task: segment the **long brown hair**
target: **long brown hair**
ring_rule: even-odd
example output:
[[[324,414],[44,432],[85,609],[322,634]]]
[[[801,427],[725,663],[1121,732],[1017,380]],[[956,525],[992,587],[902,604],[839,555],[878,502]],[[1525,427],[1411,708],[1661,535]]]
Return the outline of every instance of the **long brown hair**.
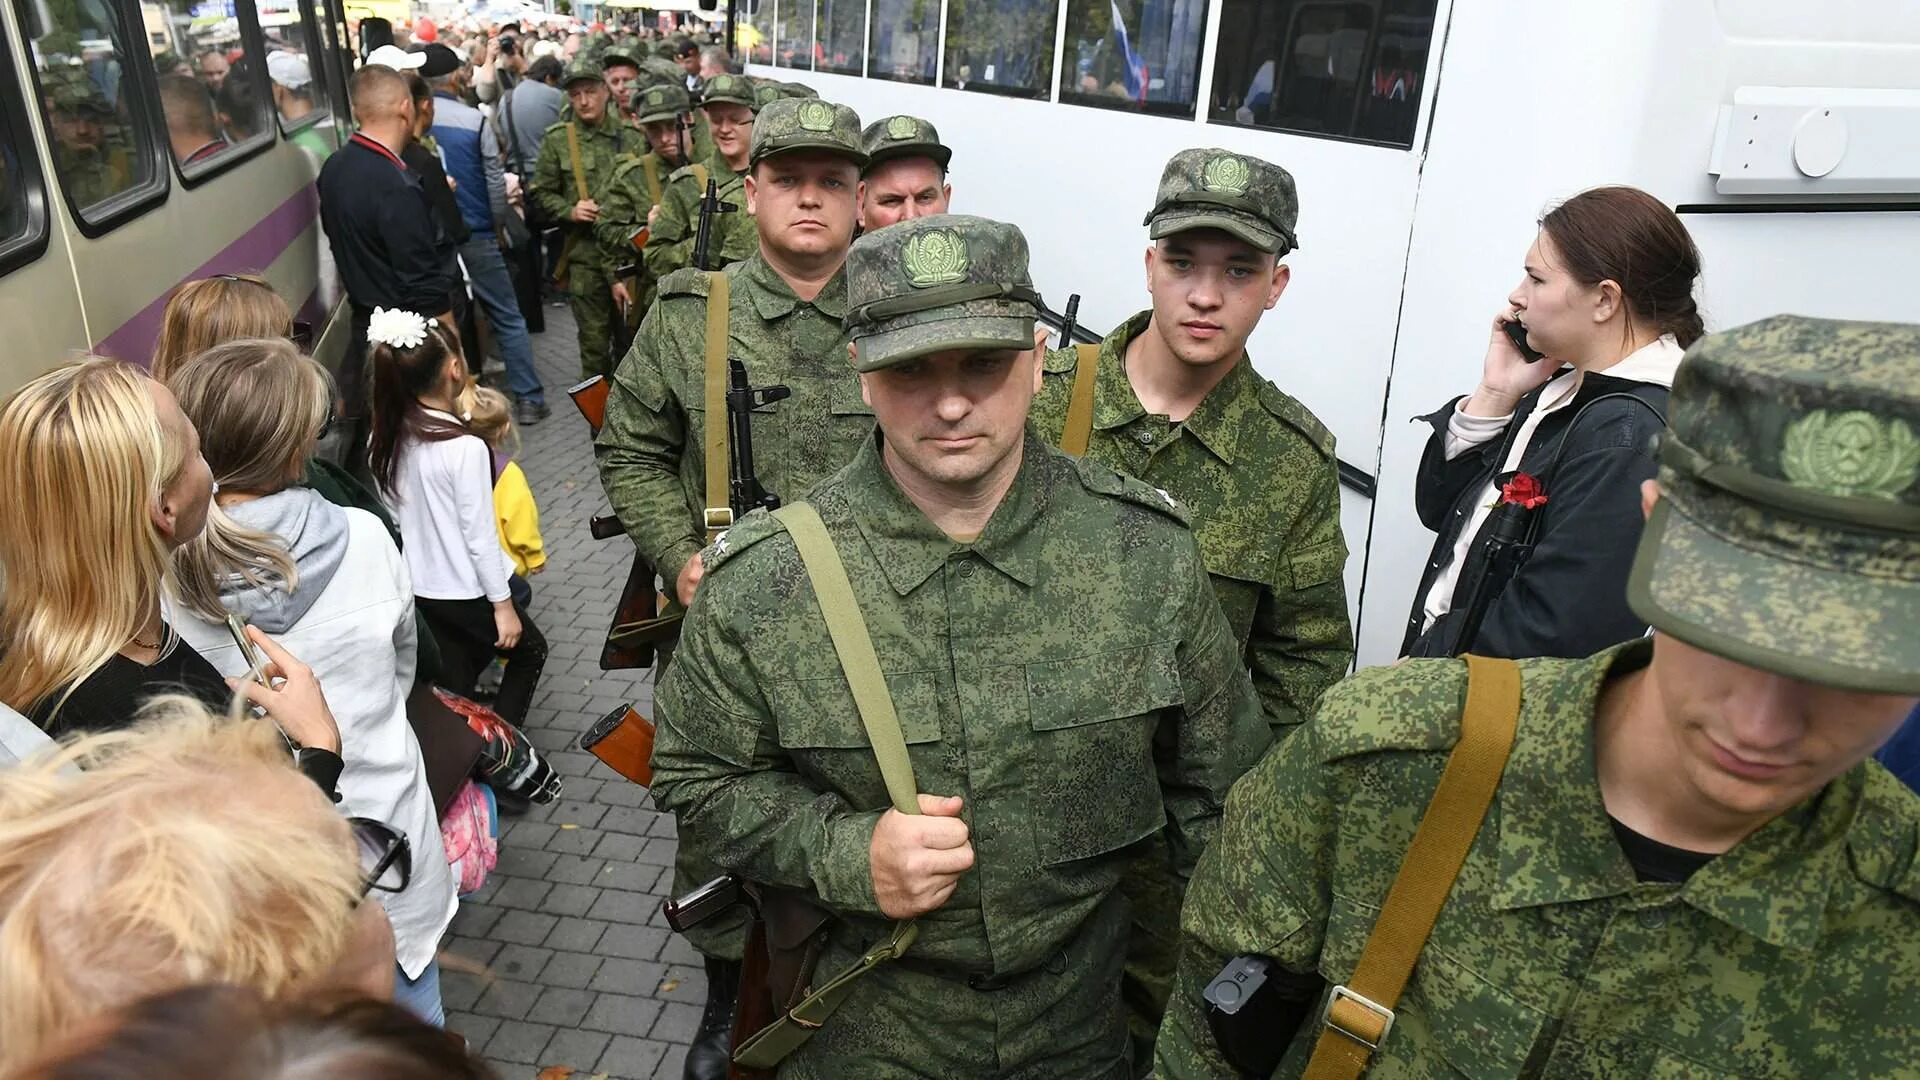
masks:
[[[1681,220],[1664,203],[1643,190],[1625,186],[1608,186],[1582,191],[1545,214],[1539,225],[1552,241],[1567,271],[1584,285],[1593,286],[1610,279],[1618,285],[1631,320],[1664,334],[1673,334],[1684,349],[1704,335],[1704,322],[1693,294],[1702,266],[1701,254]]]
[[[324,368],[284,339],[244,339],[221,344],[195,357],[174,372],[170,384],[184,412],[202,434],[202,452],[220,489],[257,495],[271,494],[299,481],[332,401],[332,384]],[[295,589],[297,570],[282,536],[242,526],[214,504],[202,534],[174,552],[175,590],[181,602],[204,618],[217,622],[227,615],[221,601],[221,586],[236,576],[253,587]]]
[[[265,279],[254,274],[225,274],[185,283],[169,298],[150,368],[153,378],[167,383],[176,367],[212,346],[242,338],[290,338],[294,329],[293,311]]]
[[[426,318],[426,338],[418,345],[407,349],[376,342],[369,351],[372,366],[371,427],[368,452],[370,472],[384,494],[395,497],[399,462],[405,438],[434,442],[469,434],[467,428],[428,416],[417,400],[419,395],[432,389],[448,359],[461,355],[458,339],[436,319]]]

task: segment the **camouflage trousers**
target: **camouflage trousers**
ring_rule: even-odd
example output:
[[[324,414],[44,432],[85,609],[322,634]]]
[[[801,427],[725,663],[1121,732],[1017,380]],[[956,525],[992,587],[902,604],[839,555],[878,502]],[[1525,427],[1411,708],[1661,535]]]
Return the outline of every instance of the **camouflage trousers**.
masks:
[[[1173,983],[1178,960],[1179,920],[1185,886],[1172,871],[1164,835],[1156,835],[1122,875],[1120,890],[1129,903],[1130,918],[1125,947],[1125,962],[1120,991],[1136,1063],[1151,1063],[1155,1037],[1160,1026]]]
[[[692,947],[705,956],[719,960],[739,961],[743,958],[751,921],[749,913],[742,907],[717,915],[682,935]],[[708,857],[697,850],[682,835],[677,845],[670,895],[677,898],[722,875],[724,871]],[[671,661],[679,637],[675,634],[657,643],[653,685],[658,686]]]
[[[1127,931],[1126,902],[1110,895],[1055,958],[996,989],[974,989],[960,971],[938,972],[906,962],[882,964],[860,979],[849,998],[806,1044],[781,1064],[781,1080],[893,1080],[904,1077],[955,1080],[1125,1080],[1133,1072],[1119,998],[1121,947]],[[816,969],[815,983],[851,965],[867,943],[840,940],[845,934],[836,934]]]
[[[611,375],[616,360],[611,356],[614,323],[618,315],[611,293],[611,277],[597,265],[575,262],[568,267],[568,286],[571,297],[571,307],[576,321],[581,364],[581,379],[598,375]]]

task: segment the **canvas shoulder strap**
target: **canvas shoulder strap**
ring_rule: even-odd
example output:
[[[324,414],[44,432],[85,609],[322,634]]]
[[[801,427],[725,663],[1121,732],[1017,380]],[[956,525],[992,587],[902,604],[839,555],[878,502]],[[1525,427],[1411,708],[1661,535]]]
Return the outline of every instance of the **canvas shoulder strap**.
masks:
[[[651,201],[657,205],[662,201],[662,190],[659,175],[659,165],[658,158],[652,154],[648,154],[641,159],[641,163]]]
[[[1097,367],[1100,351],[1099,344],[1082,344],[1074,345],[1077,358],[1060,450],[1075,456],[1085,455],[1089,442],[1093,418]]]
[[[1519,668],[1513,661],[1468,655],[1468,685],[1459,743],[1454,747],[1348,984],[1333,986],[1314,1051],[1304,1075],[1307,1080],[1357,1080],[1393,1024],[1393,1012],[1496,793],[1512,745],[1522,700]]]
[[[696,181],[698,191],[703,197],[709,177],[709,172],[706,166],[700,163],[692,163],[689,167]]]
[[[836,548],[815,508],[801,501],[772,511],[792,538],[805,567],[895,810],[908,814],[918,814],[917,788],[898,718],[866,624]],[[810,1039],[848,998],[859,979],[879,965],[904,955],[917,936],[917,924],[911,920],[895,921],[888,934],[849,965],[818,984],[789,1011],[747,1039],[735,1052],[733,1062],[744,1068],[770,1070]]]
[[[729,450],[725,404],[730,303],[730,280],[723,271],[706,272],[708,287],[706,302],[704,348],[704,369],[703,444],[705,459],[706,499],[704,521],[707,542],[712,543],[733,521],[729,484]]]
[[[569,122],[566,126],[567,143],[572,173],[579,201],[585,201],[591,198],[582,162],[582,158],[577,123]]]

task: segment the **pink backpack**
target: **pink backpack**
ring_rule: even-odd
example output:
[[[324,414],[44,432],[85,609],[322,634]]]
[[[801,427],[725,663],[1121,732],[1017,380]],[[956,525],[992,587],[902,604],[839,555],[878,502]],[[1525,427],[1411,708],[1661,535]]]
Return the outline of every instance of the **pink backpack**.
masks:
[[[496,865],[498,856],[497,812],[492,791],[485,785],[468,779],[458,790],[441,819],[444,847],[460,895],[464,896],[478,889]]]

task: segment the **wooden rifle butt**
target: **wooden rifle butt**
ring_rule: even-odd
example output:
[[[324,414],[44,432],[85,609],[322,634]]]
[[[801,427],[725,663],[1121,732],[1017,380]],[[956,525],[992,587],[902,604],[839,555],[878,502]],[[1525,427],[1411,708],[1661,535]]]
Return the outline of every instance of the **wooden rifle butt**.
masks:
[[[613,710],[600,720],[581,737],[580,746],[599,760],[634,783],[650,787],[652,779],[651,758],[655,735],[655,726],[629,704]]]

